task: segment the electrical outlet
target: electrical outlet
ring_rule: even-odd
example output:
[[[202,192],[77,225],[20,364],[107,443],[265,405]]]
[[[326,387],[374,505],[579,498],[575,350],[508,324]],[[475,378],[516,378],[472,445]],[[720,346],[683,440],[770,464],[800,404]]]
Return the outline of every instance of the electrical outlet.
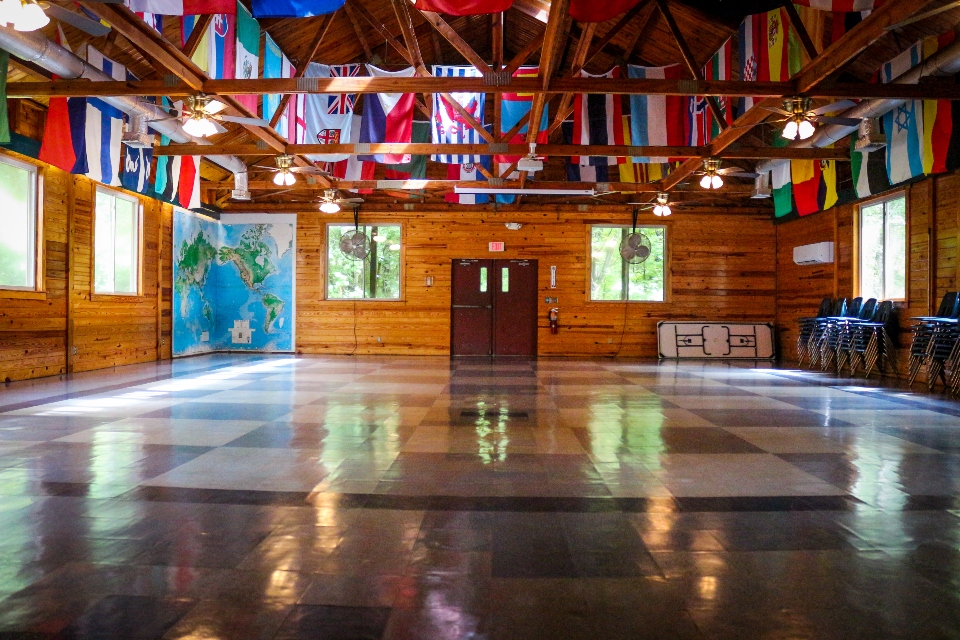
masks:
[[[612,344],[612,338],[608,338],[607,342],[608,344]]]
[[[377,336],[377,342],[380,343],[382,342],[382,340],[380,336]]]

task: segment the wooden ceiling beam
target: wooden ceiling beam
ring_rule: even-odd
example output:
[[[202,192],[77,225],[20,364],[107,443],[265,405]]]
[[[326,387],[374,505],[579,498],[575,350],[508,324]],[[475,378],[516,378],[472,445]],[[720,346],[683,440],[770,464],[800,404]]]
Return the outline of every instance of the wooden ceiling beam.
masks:
[[[472,65],[482,74],[487,74],[493,70],[476,51],[446,22],[445,22],[439,14],[433,12],[420,10],[419,12],[432,27]]]
[[[588,65],[641,11],[645,9],[652,0],[641,0],[630,10],[626,12],[616,24],[612,26],[600,40],[591,46],[584,60],[579,66],[574,68],[570,75],[573,76]]]
[[[309,64],[313,61],[337,13],[337,12],[323,16],[321,24],[308,51],[308,55],[299,65],[292,79],[303,77]],[[270,121],[271,128],[275,127],[279,121],[290,100],[292,94],[284,94],[276,111]]]
[[[887,28],[914,15],[928,5],[933,0],[918,0],[914,2],[886,2],[836,42],[829,46],[815,59],[801,69],[794,81],[798,94],[814,93],[818,85],[887,33]],[[714,154],[719,154],[749,133],[753,126],[765,120],[771,114],[765,107],[780,107],[779,101],[773,98],[766,98],[755,105],[735,121],[733,125],[722,132],[709,145]],[[665,191],[686,180],[701,167],[703,161],[692,159],[684,162],[666,178],[660,182]]]
[[[622,59],[622,64],[629,64],[638,44],[642,39],[645,32],[651,26],[653,17],[657,14],[656,5],[652,2],[648,2],[645,7],[645,11],[640,17],[636,34],[623,50]]]
[[[364,33],[364,30],[360,23],[359,15],[353,8],[352,4],[348,2],[342,6],[348,17],[355,34],[363,49],[367,61],[373,64],[381,63],[378,57],[373,51]]]
[[[542,34],[527,43],[521,51],[517,53],[511,61],[506,64],[505,71],[511,76],[522,66],[528,61],[531,56],[542,48],[544,38],[544,34]]]
[[[191,58],[195,54],[208,27],[213,18],[213,14],[203,14],[197,16],[197,20],[189,37],[187,38],[183,48],[184,53]]]
[[[627,157],[636,156],[659,157],[698,158],[710,157],[710,147],[666,146],[590,145],[558,144],[538,145],[538,151],[550,157],[593,156],[610,156]],[[738,147],[725,150],[721,157],[729,159],[817,159],[850,160],[849,148]],[[449,154],[454,155],[492,155],[490,146],[482,144],[466,144],[450,145],[427,143],[374,143],[369,145],[369,154],[394,154],[409,153],[415,155]],[[161,156],[174,156],[197,155],[201,151],[206,154],[246,156],[264,156],[264,149],[248,144],[220,144],[212,146],[204,146],[189,144],[173,144],[157,148],[154,155]],[[309,154],[338,154],[361,155],[355,144],[323,145],[317,144],[288,145],[288,152],[300,155]],[[526,144],[514,144],[507,147],[505,155],[525,155],[528,150]]]
[[[818,49],[802,21],[801,16],[792,2],[786,2],[784,7],[810,61],[816,59],[819,54]]]

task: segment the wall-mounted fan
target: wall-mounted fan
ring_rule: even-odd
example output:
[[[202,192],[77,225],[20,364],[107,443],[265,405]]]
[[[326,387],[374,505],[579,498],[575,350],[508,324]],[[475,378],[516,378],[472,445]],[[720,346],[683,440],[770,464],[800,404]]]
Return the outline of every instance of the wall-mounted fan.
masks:
[[[358,209],[354,209],[354,216],[355,228],[342,234],[339,244],[340,251],[347,257],[357,261],[362,261],[369,255],[371,247],[370,240],[366,234],[360,232],[358,220],[359,213]]]
[[[621,242],[620,247],[620,254],[622,259],[629,264],[639,264],[644,262],[650,257],[652,250],[652,244],[645,234],[637,231],[637,220],[640,209],[634,209],[631,233],[626,236]]]

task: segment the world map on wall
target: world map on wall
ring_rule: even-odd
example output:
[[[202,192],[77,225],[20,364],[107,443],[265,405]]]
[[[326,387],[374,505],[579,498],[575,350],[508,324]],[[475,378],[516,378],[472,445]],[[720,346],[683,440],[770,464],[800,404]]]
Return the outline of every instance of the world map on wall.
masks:
[[[177,209],[174,216],[173,355],[187,355],[222,350],[293,351],[294,244],[295,228],[294,223],[223,223]]]

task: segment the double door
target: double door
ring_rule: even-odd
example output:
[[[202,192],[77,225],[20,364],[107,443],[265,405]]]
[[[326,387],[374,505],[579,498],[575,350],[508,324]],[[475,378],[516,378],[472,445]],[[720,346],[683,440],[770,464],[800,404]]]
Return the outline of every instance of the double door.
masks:
[[[452,261],[451,353],[455,356],[477,355],[484,356],[535,356],[537,344],[537,321],[538,269],[536,260],[502,260],[461,259]]]

